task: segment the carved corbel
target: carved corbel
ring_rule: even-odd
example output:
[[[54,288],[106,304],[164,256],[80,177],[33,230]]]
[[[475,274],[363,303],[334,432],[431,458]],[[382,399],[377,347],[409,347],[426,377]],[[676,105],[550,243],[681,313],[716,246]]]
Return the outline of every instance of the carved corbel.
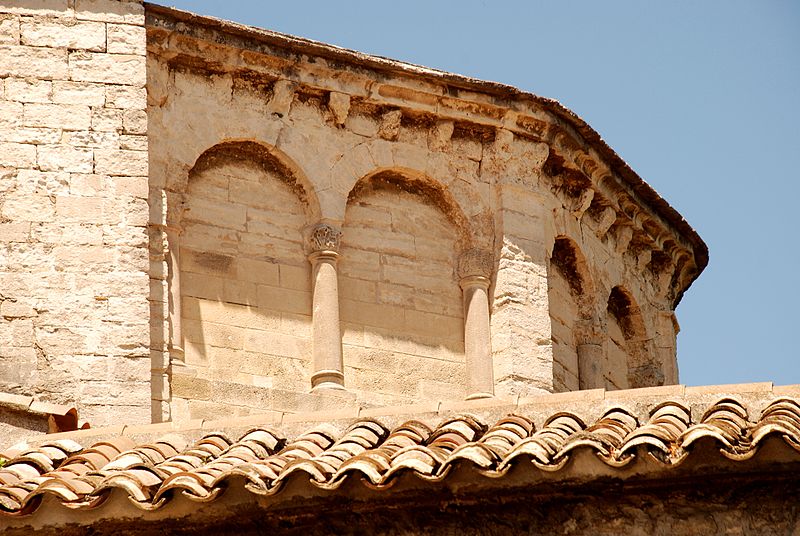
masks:
[[[605,236],[612,225],[616,222],[617,216],[616,210],[609,206],[607,206],[600,215],[595,233],[597,237],[601,239]]]
[[[637,269],[640,273],[644,271],[652,259],[653,250],[648,248],[644,248],[637,252],[636,259]]]
[[[511,152],[511,147],[514,141],[514,133],[511,131],[504,128],[499,128],[496,132],[494,143],[495,152],[499,154],[506,155]]]
[[[627,249],[633,237],[633,228],[629,225],[618,225],[615,234],[616,238],[615,251],[618,254],[623,254]]]
[[[596,192],[591,188],[586,188],[580,192],[580,194],[572,200],[570,213],[580,220],[583,215],[590,206]]]
[[[288,116],[294,96],[297,85],[296,83],[288,80],[278,80],[273,84],[272,93],[272,97],[268,103],[267,108],[272,114],[276,114],[280,117]]]
[[[394,110],[384,113],[381,117],[381,121],[379,126],[378,135],[382,138],[389,141],[393,141],[398,138],[400,130],[402,117],[402,111],[398,109],[399,110]]]
[[[450,141],[454,130],[454,125],[453,121],[444,120],[440,120],[431,128],[428,137],[428,146],[431,151],[440,151],[446,147]]]
[[[335,123],[338,125],[344,125],[349,113],[351,102],[350,96],[343,93],[333,91],[329,94],[328,105],[329,109],[333,115]]]

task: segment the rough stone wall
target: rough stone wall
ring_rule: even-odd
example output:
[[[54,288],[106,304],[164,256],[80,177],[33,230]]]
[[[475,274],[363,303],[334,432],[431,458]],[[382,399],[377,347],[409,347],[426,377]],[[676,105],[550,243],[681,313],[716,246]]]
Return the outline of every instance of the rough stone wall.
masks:
[[[346,388],[356,390],[361,400],[390,405],[410,403],[418,400],[463,399],[465,395],[463,309],[461,292],[455,273],[458,233],[444,213],[422,194],[402,190],[399,186],[377,180],[374,187],[355,195],[348,204],[344,220],[340,284],[340,303],[343,332]]]
[[[139,1],[86,0],[0,0],[0,390],[35,396],[43,400],[76,405],[83,419],[94,425],[150,421],[147,286],[147,140],[144,8]]]

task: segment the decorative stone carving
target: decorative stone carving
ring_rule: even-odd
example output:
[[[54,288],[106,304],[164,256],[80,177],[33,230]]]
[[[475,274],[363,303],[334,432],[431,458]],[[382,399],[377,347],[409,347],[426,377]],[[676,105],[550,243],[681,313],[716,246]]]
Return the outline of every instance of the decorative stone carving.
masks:
[[[288,116],[293,100],[297,84],[288,80],[277,80],[273,86],[273,95],[267,106],[271,113],[275,114],[280,117]]]
[[[441,151],[447,146],[451,139],[454,129],[454,121],[440,120],[430,129],[428,136],[428,148],[433,151]]]
[[[462,253],[458,261],[458,276],[461,278],[480,276],[479,277],[491,278],[493,270],[494,258],[492,253],[484,249],[473,248]]]
[[[579,220],[590,206],[596,192],[591,188],[585,188],[577,197],[572,200],[571,209],[571,213]]]
[[[598,220],[596,232],[596,236],[601,239],[605,236],[608,231],[615,222],[617,218],[617,212],[611,207],[607,205],[601,214]]]
[[[312,229],[309,240],[309,245],[311,252],[329,251],[338,252],[342,233],[339,229],[331,225],[322,223],[317,225]]]
[[[332,114],[337,125],[343,125],[345,122],[348,116],[351,103],[349,95],[334,91],[330,93],[328,106]]]
[[[393,110],[383,114],[381,118],[378,134],[381,138],[391,141],[396,140],[399,135],[402,117],[402,112],[399,110]]]

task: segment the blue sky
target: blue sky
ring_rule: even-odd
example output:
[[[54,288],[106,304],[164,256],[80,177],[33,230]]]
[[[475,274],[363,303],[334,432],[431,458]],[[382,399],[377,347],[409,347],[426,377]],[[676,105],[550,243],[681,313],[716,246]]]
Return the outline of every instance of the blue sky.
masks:
[[[331,2],[294,2],[174,0],[165,3],[182,9],[322,41],[357,50],[507,84],[562,102],[592,125],[621,156],[696,228],[710,248],[710,265],[685,295],[677,311],[681,329],[678,352],[681,382],[690,385],[767,381],[779,384],[800,383],[800,351],[794,338],[800,331],[800,210],[800,173],[796,170],[800,151],[800,2],[723,0],[651,2],[637,0],[522,2],[477,1]]]

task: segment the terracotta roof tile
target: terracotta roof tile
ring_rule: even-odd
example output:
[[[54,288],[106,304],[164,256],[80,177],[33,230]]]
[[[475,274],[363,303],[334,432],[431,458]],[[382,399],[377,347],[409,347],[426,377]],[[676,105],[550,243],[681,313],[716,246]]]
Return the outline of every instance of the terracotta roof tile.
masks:
[[[67,439],[47,442],[36,448],[5,451],[10,461],[0,469],[0,513],[16,516],[34,513],[48,494],[70,508],[84,510],[100,506],[113,490],[121,490],[142,510],[157,510],[178,493],[196,502],[214,501],[233,478],[242,478],[249,493],[266,496],[278,493],[289,478],[303,478],[321,489],[334,490],[353,477],[378,490],[392,486],[400,473],[412,473],[422,480],[444,480],[457,464],[467,464],[488,476],[501,477],[515,465],[552,472],[561,470],[578,451],[589,451],[610,468],[621,468],[644,454],[668,470],[689,458],[698,442],[712,442],[725,457],[738,462],[753,457],[767,437],[778,437],[800,457],[800,401],[782,396],[768,403],[755,420],[751,418],[743,402],[727,396],[707,407],[698,422],[693,422],[691,409],[679,401],[666,401],[653,406],[645,423],[631,411],[613,405],[588,427],[577,414],[558,412],[547,418],[539,430],[526,415],[508,414],[488,424],[469,414],[448,418],[434,428],[413,419],[390,429],[375,418],[358,419],[342,432],[325,422],[292,439],[270,428],[252,428],[235,440],[222,432],[210,432],[191,444],[174,432],[158,440],[138,445],[124,436],[98,442],[87,448]]]

